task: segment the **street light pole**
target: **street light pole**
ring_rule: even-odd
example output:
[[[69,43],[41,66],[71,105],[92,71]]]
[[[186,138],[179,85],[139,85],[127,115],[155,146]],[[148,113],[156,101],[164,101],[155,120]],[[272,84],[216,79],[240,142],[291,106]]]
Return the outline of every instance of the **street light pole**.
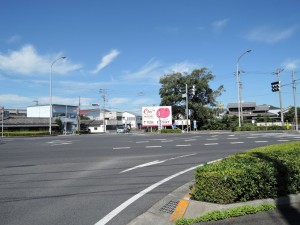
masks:
[[[246,51],[242,54],[239,57],[237,61],[236,70],[237,82],[238,98],[238,119],[239,127],[241,127],[241,116],[242,110],[241,95],[240,91],[241,93],[241,83],[240,78],[239,65],[238,65],[240,60],[246,53],[250,53],[251,51],[252,50],[248,50]]]
[[[49,133],[51,136],[52,132],[52,112],[53,114],[52,109],[52,68],[55,63],[59,60],[61,59],[65,59],[66,57],[64,56],[62,56],[58,58],[52,62],[50,69],[50,106],[49,104],[50,108],[49,124]]]

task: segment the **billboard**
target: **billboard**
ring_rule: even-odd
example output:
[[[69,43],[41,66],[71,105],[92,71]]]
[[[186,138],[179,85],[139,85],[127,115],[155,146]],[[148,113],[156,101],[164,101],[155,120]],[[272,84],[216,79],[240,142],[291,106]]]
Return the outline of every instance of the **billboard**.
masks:
[[[172,110],[171,106],[155,106],[151,107],[142,107],[142,126],[145,127],[155,127],[172,126]]]

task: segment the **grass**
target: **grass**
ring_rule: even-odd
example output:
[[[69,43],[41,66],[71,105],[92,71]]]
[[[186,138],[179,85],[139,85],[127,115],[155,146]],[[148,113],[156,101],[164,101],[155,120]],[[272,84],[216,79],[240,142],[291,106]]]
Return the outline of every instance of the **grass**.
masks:
[[[255,206],[248,205],[236,207],[227,210],[217,211],[210,212],[199,217],[193,218],[183,218],[176,220],[175,224],[178,225],[189,225],[201,222],[205,222],[222,220],[234,217],[238,217],[246,215],[258,213],[259,212],[272,210],[276,208],[277,207],[273,204],[261,204],[263,205]]]

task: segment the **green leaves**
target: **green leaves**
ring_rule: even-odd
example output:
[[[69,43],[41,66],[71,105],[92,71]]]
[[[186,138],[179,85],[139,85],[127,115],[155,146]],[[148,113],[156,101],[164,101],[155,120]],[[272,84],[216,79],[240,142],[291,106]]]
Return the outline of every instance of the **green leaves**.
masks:
[[[295,142],[258,148],[241,154],[233,155],[218,162],[197,168],[195,178],[195,188],[192,192],[192,197],[197,200],[224,204],[247,201],[256,199],[271,198],[289,194],[294,194],[300,192],[300,142]]]

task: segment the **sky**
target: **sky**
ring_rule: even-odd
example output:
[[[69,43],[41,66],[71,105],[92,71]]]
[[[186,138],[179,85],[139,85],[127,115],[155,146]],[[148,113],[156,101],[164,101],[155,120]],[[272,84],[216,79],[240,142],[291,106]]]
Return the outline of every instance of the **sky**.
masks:
[[[236,73],[237,67],[242,71],[241,76],[242,87],[241,91],[242,101],[279,106],[279,93],[271,91],[271,82],[279,80],[274,74],[279,68],[284,70],[279,74],[282,87],[282,106],[286,107],[294,105],[292,78],[293,70],[298,86],[300,82],[300,1],[296,0],[184,0],[78,0],[74,1],[64,0],[0,0],[0,106],[10,109],[15,108],[24,109],[35,104],[44,105],[50,103],[50,78],[52,82],[52,104],[80,105],[82,109],[93,108],[92,104],[96,103],[103,107],[105,98],[105,108],[114,111],[128,111],[141,113],[141,107],[159,105],[160,101],[159,90],[161,86],[159,82],[160,77],[175,72],[189,73],[193,70],[205,67],[214,74],[215,78],[209,85],[214,89],[224,84],[225,92],[216,100],[220,104],[236,103],[238,98]],[[300,102],[300,90],[297,86],[296,97],[297,106]],[[248,49],[252,52],[244,54]]]

